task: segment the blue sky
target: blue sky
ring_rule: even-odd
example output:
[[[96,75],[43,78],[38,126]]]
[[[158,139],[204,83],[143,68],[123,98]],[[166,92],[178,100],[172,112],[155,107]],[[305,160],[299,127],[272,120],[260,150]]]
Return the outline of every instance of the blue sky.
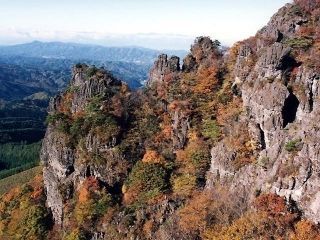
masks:
[[[53,41],[69,41],[110,45],[142,45],[146,47],[182,49],[188,48],[194,36],[206,35],[218,39],[224,43],[230,45],[236,41],[241,40],[255,34],[256,31],[265,25],[278,8],[291,1],[285,0],[275,0],[269,1],[261,0],[140,0],[0,0],[0,44],[12,44],[26,42],[34,40]]]

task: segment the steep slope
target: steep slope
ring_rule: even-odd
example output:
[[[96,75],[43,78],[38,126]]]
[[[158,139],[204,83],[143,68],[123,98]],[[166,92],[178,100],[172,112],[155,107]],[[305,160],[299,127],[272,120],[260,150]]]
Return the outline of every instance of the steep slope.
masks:
[[[104,70],[80,64],[73,68],[73,76],[69,88],[54,98],[50,105],[49,124],[42,148],[41,159],[44,165],[43,178],[46,191],[46,203],[52,214],[53,228],[50,221],[45,224],[35,224],[36,231],[30,231],[30,224],[23,228],[13,228],[13,219],[19,211],[17,206],[11,207],[7,200],[17,197],[17,204],[23,210],[23,199],[35,200],[39,209],[35,219],[47,219],[50,215],[46,209],[40,207],[42,191],[34,198],[34,184],[28,192],[16,190],[3,196],[4,204],[0,205],[0,236],[12,237],[15,231],[19,234],[23,232],[36,239],[241,239],[319,239],[319,186],[319,80],[319,1],[297,1],[282,8],[256,36],[238,43],[224,54],[218,42],[206,37],[197,37],[181,67],[179,57],[160,55],[151,70],[146,88],[135,92],[130,92],[126,85]],[[30,213],[29,218],[34,220],[36,215]]]
[[[235,164],[238,153],[233,146],[228,146],[227,139],[222,140],[219,144],[212,149],[210,176],[207,183],[209,188],[217,179],[217,175],[222,180],[231,184],[232,189],[253,199],[255,192],[273,192],[296,202],[306,217],[316,222],[320,221],[319,208],[319,178],[317,172],[320,157],[319,134],[318,124],[319,120],[319,81],[320,77],[319,64],[313,60],[319,59],[319,6],[315,6],[311,12],[306,12],[300,0],[298,5],[288,4],[272,17],[268,25],[258,32],[256,36],[237,45],[238,54],[233,74],[235,80],[233,87],[242,98],[244,111],[240,117],[242,122],[249,127],[251,145],[257,155],[251,164],[247,164],[239,170]],[[236,130],[240,123],[234,123],[228,128],[231,132]]]

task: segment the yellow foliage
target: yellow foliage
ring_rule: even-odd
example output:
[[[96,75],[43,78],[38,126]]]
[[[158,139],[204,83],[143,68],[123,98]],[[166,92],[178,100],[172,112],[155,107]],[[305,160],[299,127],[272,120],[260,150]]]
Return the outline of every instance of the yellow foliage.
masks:
[[[180,150],[176,152],[176,161],[178,164],[179,168],[179,172],[186,174],[188,173],[191,174],[198,174],[198,173],[206,171],[210,160],[210,154],[209,149],[205,142],[200,139],[196,137],[192,138],[194,139],[190,139],[189,143],[184,150]]]
[[[208,229],[204,234],[204,239],[209,240],[228,240],[232,239],[236,240],[253,239],[271,239],[269,238],[265,238],[261,236],[267,236],[274,233],[268,229],[264,229],[267,227],[266,222],[267,217],[266,214],[250,213],[236,221],[232,225],[225,227],[217,226],[211,229]]]
[[[196,188],[197,185],[196,182],[197,179],[195,175],[187,174],[183,174],[178,176],[173,179],[173,192],[174,194],[186,197],[190,196]]]
[[[196,141],[200,140],[199,139],[199,135],[198,131],[194,130],[189,130],[188,135],[188,139],[193,142]]]

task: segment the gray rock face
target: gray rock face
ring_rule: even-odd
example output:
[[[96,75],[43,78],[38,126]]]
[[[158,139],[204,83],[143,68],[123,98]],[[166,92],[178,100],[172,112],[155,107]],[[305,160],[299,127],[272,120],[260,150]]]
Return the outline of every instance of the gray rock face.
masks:
[[[71,86],[74,88],[72,101],[71,106],[71,112],[76,113],[80,111],[83,111],[85,107],[88,100],[93,97],[99,96],[102,94],[106,94],[109,90],[111,85],[121,85],[120,81],[116,80],[112,75],[107,72],[102,72],[99,76],[91,78],[87,77],[85,72],[89,69],[85,67],[79,68],[74,67],[73,72],[73,76],[71,82]]]
[[[181,149],[185,146],[187,139],[187,134],[190,127],[189,116],[184,112],[178,109],[177,109],[173,112],[172,120],[173,118],[172,130],[173,128],[172,136],[173,148],[176,149]]]
[[[63,184],[70,182],[69,176],[72,171],[74,162],[74,153],[72,149],[68,147],[68,137],[63,134],[56,132],[50,127],[47,130],[45,138],[43,142],[41,153],[41,160],[44,164],[43,173],[44,180],[44,184],[46,189],[47,197],[47,203],[52,212],[54,219],[57,224],[62,224],[63,214],[63,198],[59,188]]]
[[[316,222],[320,222],[320,189],[319,185],[320,151],[320,131],[319,127],[320,117],[320,89],[320,74],[314,69],[297,63],[291,55],[291,49],[279,41],[279,33],[283,36],[292,37],[300,26],[309,21],[303,16],[287,15],[294,10],[293,5],[288,4],[273,17],[267,27],[258,33],[255,49],[245,43],[240,48],[234,71],[234,87],[241,95],[243,102],[241,119],[240,123],[234,123],[233,130],[243,121],[249,128],[251,140],[257,147],[255,151],[257,155],[255,163],[244,166],[238,170],[234,169],[233,164],[236,154],[233,148],[229,148],[224,140],[218,143],[211,151],[212,160],[207,180],[207,187],[212,188],[217,181],[230,185],[231,190],[245,196],[249,200],[253,198],[256,191],[271,192],[295,201],[306,217]],[[273,38],[273,43],[262,44],[263,37],[269,37]],[[253,54],[257,59],[252,63],[248,63],[252,60]],[[291,73],[295,68],[295,74]]]
[[[161,54],[163,55],[159,55],[158,59],[155,62],[153,67],[150,72],[148,83],[149,87],[150,86],[155,83],[164,82],[166,77],[167,76],[171,74],[175,74],[179,72],[180,70],[180,61],[179,57],[173,56],[169,58],[166,54]]]
[[[187,55],[183,62],[182,71],[186,72],[197,71],[200,66],[207,67],[211,65],[217,57],[219,57],[221,53],[218,49],[220,43],[216,42],[214,42],[208,37],[198,37],[195,41],[193,45],[191,47],[191,53]]]
[[[45,186],[47,194],[47,203],[52,212],[56,224],[63,225],[63,205],[64,201],[71,197],[74,191],[83,181],[86,177],[93,176],[111,187],[121,180],[127,171],[126,162],[121,154],[114,150],[115,145],[117,144],[116,133],[110,138],[105,138],[90,131],[77,146],[73,146],[74,139],[69,135],[59,131],[55,125],[51,124],[48,128],[43,143],[41,154],[41,160],[44,165],[43,173]],[[69,90],[57,96],[50,101],[49,113],[52,114],[58,112],[62,109],[72,115],[84,111],[88,103],[93,97],[100,96],[109,96],[113,88],[122,84],[117,80],[107,73],[103,71],[100,75],[89,78],[86,75],[86,68],[73,68],[73,76]],[[100,161],[104,161],[102,165]]]
[[[183,63],[182,69],[185,73],[186,72],[196,71],[198,66],[198,65],[195,58],[192,54],[189,54],[184,58]]]
[[[304,14],[296,5],[291,4],[287,4],[279,10],[271,19],[267,25],[267,26],[258,32],[259,38],[257,44],[257,48],[260,49],[268,45],[268,41],[273,41],[279,42],[285,38],[291,37],[299,30],[300,26],[308,22],[308,18]]]

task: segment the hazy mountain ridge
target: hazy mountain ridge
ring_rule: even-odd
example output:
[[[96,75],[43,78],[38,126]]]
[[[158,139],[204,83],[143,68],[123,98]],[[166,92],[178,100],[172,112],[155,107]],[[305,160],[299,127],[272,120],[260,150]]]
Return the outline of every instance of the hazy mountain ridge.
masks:
[[[10,55],[34,57],[46,58],[50,58],[78,60],[84,59],[98,61],[102,61],[131,62],[141,64],[152,64],[153,62],[160,53],[167,53],[183,57],[186,55],[186,51],[172,50],[165,50],[161,51],[140,47],[107,47],[96,45],[74,43],[52,42],[45,42],[33,41],[35,42],[11,46],[0,47],[0,55]]]
[[[160,51],[138,47],[106,47],[95,45],[78,44],[74,43],[51,42],[47,43],[36,41],[35,42],[11,46],[0,46],[0,83],[2,83],[0,89],[0,97],[6,100],[21,99],[29,95],[42,91],[52,95],[66,87],[69,78],[71,73],[71,66],[79,62],[95,65],[102,67],[110,71],[117,77],[127,82],[131,88],[135,89],[142,86],[147,79],[149,70]],[[166,52],[175,53],[184,56],[186,51],[168,51]]]
[[[65,88],[71,75],[71,67],[80,61],[65,59],[54,59],[30,57],[12,56],[0,56],[0,98],[7,100],[15,100],[24,98],[37,92],[47,92],[50,96]],[[147,79],[147,73],[150,67],[149,65],[145,65],[126,62],[104,62],[88,60],[83,60],[80,62],[85,62],[92,65],[102,66],[113,73],[117,77],[122,79],[128,83],[130,87],[134,89],[142,86],[143,81]]]

